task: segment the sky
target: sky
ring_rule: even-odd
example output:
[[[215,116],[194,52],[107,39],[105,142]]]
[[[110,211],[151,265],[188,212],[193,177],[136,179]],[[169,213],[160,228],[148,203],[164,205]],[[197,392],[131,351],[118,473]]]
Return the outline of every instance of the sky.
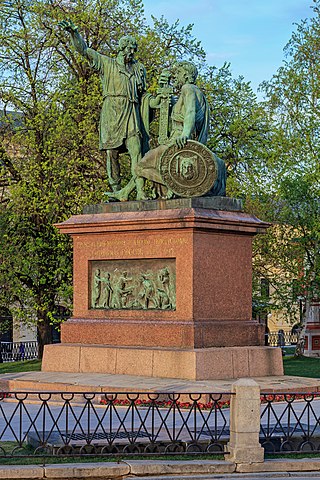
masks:
[[[246,81],[250,81],[255,92],[263,80],[269,80],[281,65],[284,59],[283,49],[289,40],[298,23],[307,18],[311,18],[313,14],[311,7],[313,0],[144,0],[145,13],[148,21],[152,24],[151,15],[159,18],[162,14],[171,23],[178,19],[181,25],[194,24],[193,32],[195,37],[200,40],[207,55],[207,64],[221,67],[225,61],[231,63],[231,69],[235,77],[242,75]]]

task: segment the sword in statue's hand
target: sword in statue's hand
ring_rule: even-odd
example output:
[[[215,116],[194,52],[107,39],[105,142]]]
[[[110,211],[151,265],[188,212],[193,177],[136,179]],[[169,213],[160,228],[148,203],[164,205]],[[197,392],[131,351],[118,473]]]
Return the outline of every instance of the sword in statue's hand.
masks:
[[[170,77],[170,73],[168,70],[164,70],[161,74],[159,78],[159,87],[156,93],[161,96],[160,104],[159,123],[159,132],[158,141],[160,145],[169,144],[169,131],[170,109],[171,99],[173,92],[173,87],[169,85]]]

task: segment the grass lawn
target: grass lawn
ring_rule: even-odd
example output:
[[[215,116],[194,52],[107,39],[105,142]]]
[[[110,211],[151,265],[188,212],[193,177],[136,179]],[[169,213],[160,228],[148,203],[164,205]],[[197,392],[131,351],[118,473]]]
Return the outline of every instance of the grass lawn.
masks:
[[[12,362],[4,363],[0,363],[0,374],[9,373],[29,372],[30,371],[40,371],[41,369],[41,361],[39,360],[31,360],[27,361]]]
[[[320,358],[304,357],[299,357],[289,356],[283,358],[284,364],[284,371],[285,375],[300,376],[305,377],[316,378],[320,378]]]

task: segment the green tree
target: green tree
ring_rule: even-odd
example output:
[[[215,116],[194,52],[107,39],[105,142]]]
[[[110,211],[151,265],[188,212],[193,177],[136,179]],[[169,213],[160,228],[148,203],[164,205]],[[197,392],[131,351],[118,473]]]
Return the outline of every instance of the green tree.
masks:
[[[162,67],[185,55],[192,58],[204,59],[204,52],[192,36],[192,26],[180,27],[178,22],[171,25],[163,18],[154,21],[154,28],[149,27],[144,19],[142,2],[138,0],[57,0],[10,0],[1,2],[0,19],[0,101],[4,108],[1,131],[3,148],[0,174],[3,182],[3,201],[0,206],[0,304],[7,307],[26,322],[37,322],[41,357],[44,344],[52,342],[50,325],[54,322],[58,304],[71,305],[71,247],[69,239],[58,234],[53,224],[64,220],[72,214],[80,213],[84,205],[101,201],[106,185],[104,158],[98,150],[98,121],[101,98],[99,78],[73,49],[68,37],[58,26],[58,22],[69,16],[78,26],[89,46],[109,55],[115,55],[118,39],[125,34],[135,34],[140,45],[139,54],[147,67],[151,88],[155,87],[155,79]],[[20,120],[19,124],[8,114],[7,110],[19,112]]]
[[[209,102],[211,114],[211,119],[208,146],[225,162],[228,176],[227,189],[227,195],[245,198],[254,187],[265,167],[265,158],[270,147],[270,125],[264,107],[258,100],[249,82],[245,81],[244,76],[233,78],[230,64],[225,63],[221,68],[210,67],[203,70],[200,82],[200,86],[205,92]]]
[[[269,278],[275,290],[274,299],[279,308],[285,307],[289,319],[299,320],[299,312],[297,308],[297,299],[304,300],[303,319],[308,315],[309,302],[320,296],[320,253],[319,249],[320,205],[320,174],[319,163],[320,145],[319,141],[320,115],[319,107],[320,91],[319,35],[320,31],[320,2],[316,0],[313,6],[314,16],[298,25],[285,49],[286,60],[270,81],[262,84],[266,96],[265,111],[272,125],[269,152],[265,158],[264,183],[260,182],[256,197],[260,202],[260,212],[263,218],[276,223],[276,227],[271,230],[265,239],[259,238],[256,243],[256,269],[260,274]],[[265,202],[261,208],[261,198]]]

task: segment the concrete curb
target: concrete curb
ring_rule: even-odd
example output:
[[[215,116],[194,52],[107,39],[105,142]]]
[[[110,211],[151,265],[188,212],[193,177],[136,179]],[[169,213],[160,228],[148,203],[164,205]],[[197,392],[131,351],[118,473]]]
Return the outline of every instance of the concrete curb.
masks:
[[[2,465],[0,471],[0,479],[9,479],[7,480],[16,479],[40,479],[44,478],[44,471],[43,467],[39,466],[18,466]]]
[[[311,472],[320,471],[320,459],[304,458],[306,459],[283,459],[267,460],[262,463],[242,464],[236,464],[225,461],[197,460],[186,461],[144,460],[134,460],[122,461],[118,463],[114,462],[61,464],[55,464],[44,466],[15,466],[5,465],[0,468],[0,479],[14,480],[31,479],[35,480],[50,479],[75,479],[88,478],[96,480],[128,479],[132,476],[138,478],[148,477],[152,480],[152,476],[162,476],[166,478],[173,476],[190,477],[212,474],[250,474],[298,472]]]
[[[303,459],[278,459],[266,460],[262,463],[248,464],[238,464],[236,468],[236,472],[241,473],[278,472],[308,472],[320,471],[320,459],[305,458]]]
[[[151,461],[137,460],[126,460],[126,464],[130,467],[130,475],[140,476],[163,475],[163,476],[170,475],[184,475],[197,474],[230,473],[234,473],[236,468],[235,464],[226,461],[202,460],[178,461],[149,460]]]
[[[108,462],[104,463],[93,463],[60,465],[53,464],[44,467],[44,477],[52,479],[73,479],[87,478],[104,479],[104,480],[116,478],[118,479],[125,478],[130,474],[130,468],[126,463],[122,462],[117,463],[113,462]]]

